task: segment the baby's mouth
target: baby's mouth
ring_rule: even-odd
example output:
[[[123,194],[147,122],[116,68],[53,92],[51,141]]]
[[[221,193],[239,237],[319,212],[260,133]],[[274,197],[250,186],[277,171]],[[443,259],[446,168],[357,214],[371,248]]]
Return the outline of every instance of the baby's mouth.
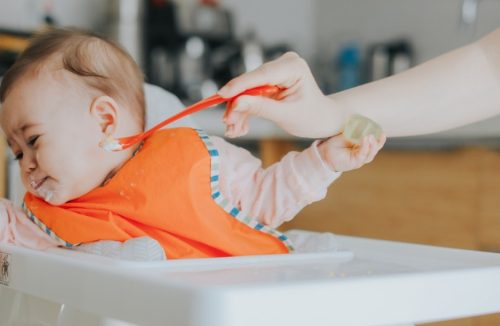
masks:
[[[52,199],[54,195],[54,191],[49,189],[46,188],[48,187],[42,187],[49,178],[48,176],[45,177],[37,180],[32,176],[30,174],[29,179],[30,185],[37,195],[42,198],[47,202],[48,202]]]
[[[34,190],[38,190],[48,178],[49,177],[45,177],[45,178],[38,180],[32,180],[31,179],[30,184]]]

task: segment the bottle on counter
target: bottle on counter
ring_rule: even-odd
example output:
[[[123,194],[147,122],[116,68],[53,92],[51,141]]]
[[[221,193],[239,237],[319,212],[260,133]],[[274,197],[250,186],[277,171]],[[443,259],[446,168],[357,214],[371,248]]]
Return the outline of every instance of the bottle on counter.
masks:
[[[359,46],[355,43],[349,43],[340,49],[337,59],[337,90],[340,91],[348,89],[359,85],[361,81],[361,56]]]

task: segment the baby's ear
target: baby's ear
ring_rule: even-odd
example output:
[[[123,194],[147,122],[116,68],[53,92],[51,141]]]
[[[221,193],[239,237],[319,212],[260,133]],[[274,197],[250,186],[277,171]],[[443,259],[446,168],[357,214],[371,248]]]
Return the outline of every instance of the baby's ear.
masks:
[[[93,100],[91,105],[90,110],[91,115],[95,118],[100,127],[102,132],[108,136],[113,134],[116,129],[117,119],[118,105],[116,101],[112,98],[108,96],[99,96]]]

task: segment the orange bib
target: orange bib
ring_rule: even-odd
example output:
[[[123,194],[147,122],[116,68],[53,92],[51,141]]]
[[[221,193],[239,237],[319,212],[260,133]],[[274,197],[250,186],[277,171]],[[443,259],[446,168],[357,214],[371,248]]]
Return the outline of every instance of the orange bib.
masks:
[[[107,184],[93,190],[81,197],[59,206],[53,206],[27,192],[24,207],[29,217],[47,233],[67,247],[102,240],[124,241],[135,237],[148,236],[159,241],[169,259],[288,253],[292,247],[286,236],[244,215],[224,198],[218,188],[218,152],[212,145],[208,136],[201,131],[188,128],[177,128],[158,131],[146,140],[141,150],[120,169]]]

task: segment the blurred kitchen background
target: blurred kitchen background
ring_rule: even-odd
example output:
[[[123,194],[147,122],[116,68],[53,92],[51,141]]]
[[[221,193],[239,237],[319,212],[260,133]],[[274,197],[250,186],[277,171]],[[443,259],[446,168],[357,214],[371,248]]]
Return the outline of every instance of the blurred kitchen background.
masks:
[[[108,35],[123,44],[145,71],[148,82],[158,85],[174,93],[187,104],[213,93],[228,80],[290,50],[296,51],[309,62],[322,89],[328,93],[344,89],[398,72],[476,39],[497,27],[500,17],[500,0],[451,0],[443,1],[421,0],[376,0],[372,1],[354,0],[291,0],[287,1],[201,0],[142,0],[22,0],[16,1],[0,0],[0,74],[8,68],[24,45],[23,39],[47,25],[80,27]],[[449,132],[443,136],[459,136],[452,144],[434,136],[432,142],[414,142],[408,139],[391,141],[389,145],[397,145],[402,141],[405,146],[428,146],[455,145],[459,141],[468,143],[468,137],[485,138],[496,136],[499,119]],[[284,137],[282,133],[269,127],[263,129],[273,136]],[[209,131],[219,133],[218,127],[208,126]]]
[[[149,82],[176,94],[186,105],[212,94],[228,80],[290,50],[296,51],[308,61],[321,88],[328,94],[400,72],[438,55],[476,40],[500,26],[500,0],[266,0],[141,0],[0,0],[0,75],[11,65],[31,34],[49,26],[75,26],[99,32],[119,41],[132,55],[143,69]],[[306,208],[285,228],[301,228],[377,238],[483,250],[500,251],[500,118],[494,118],[484,122],[434,135],[392,139],[373,163],[359,170],[347,173],[332,186],[325,200]],[[265,165],[272,164],[289,150],[305,148],[310,142],[289,137],[270,122],[253,119],[249,136],[233,141],[251,150],[262,158]],[[198,113],[194,120],[211,134],[222,135],[221,108]],[[19,185],[14,164],[5,162],[6,173],[0,191],[17,201],[21,201]],[[487,325],[500,324],[500,319],[490,316],[445,323],[452,325]]]

